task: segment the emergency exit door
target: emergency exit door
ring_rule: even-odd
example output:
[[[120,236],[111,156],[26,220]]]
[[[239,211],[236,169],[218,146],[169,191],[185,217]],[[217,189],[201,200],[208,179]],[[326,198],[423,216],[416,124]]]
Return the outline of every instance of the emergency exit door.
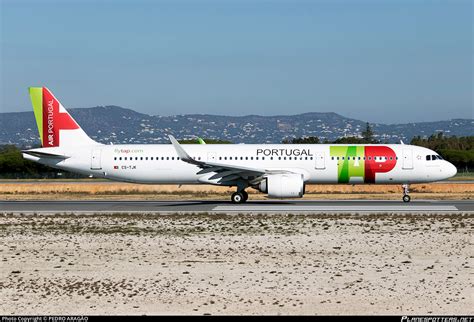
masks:
[[[216,153],[214,152],[210,152],[209,151],[207,160],[210,162],[215,162],[217,158],[216,157]]]

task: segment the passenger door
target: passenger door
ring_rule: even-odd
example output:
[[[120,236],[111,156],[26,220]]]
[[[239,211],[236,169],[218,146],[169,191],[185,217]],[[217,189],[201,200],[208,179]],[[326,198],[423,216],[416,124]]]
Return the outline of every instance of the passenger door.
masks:
[[[403,160],[402,169],[407,169],[405,170],[413,169],[413,150],[409,148],[404,148],[403,151]]]
[[[325,153],[323,152],[316,152],[315,157],[315,169],[325,169]]]
[[[100,170],[102,169],[101,164],[101,149],[93,149],[91,155],[91,170]]]

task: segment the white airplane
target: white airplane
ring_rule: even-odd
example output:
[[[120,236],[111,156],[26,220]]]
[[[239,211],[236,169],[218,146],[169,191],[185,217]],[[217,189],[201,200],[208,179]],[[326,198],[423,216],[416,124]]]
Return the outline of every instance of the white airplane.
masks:
[[[402,144],[266,144],[210,145],[200,144],[183,146],[170,134],[171,145],[105,145],[94,141],[86,134],[49,90],[44,87],[31,87],[29,91],[43,148],[37,148],[23,151],[23,158],[56,168],[86,175],[120,181],[148,184],[206,184],[226,186],[235,186],[237,191],[230,196],[233,203],[241,203],[247,201],[248,195],[245,189],[250,187],[267,194],[269,198],[298,198],[303,196],[306,184],[401,184],[404,192],[402,201],[409,202],[409,184],[430,182],[442,180],[452,177],[457,173],[456,167],[442,158],[439,154],[427,148]]]

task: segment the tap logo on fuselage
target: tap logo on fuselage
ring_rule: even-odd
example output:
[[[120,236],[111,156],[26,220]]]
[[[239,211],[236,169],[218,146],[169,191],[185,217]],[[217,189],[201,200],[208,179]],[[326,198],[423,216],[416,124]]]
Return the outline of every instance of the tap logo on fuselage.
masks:
[[[330,146],[330,156],[335,158],[338,163],[338,183],[349,183],[353,179],[363,179],[363,183],[375,183],[377,173],[386,173],[392,170],[395,166],[397,162],[397,158],[395,153],[390,147],[384,146]]]

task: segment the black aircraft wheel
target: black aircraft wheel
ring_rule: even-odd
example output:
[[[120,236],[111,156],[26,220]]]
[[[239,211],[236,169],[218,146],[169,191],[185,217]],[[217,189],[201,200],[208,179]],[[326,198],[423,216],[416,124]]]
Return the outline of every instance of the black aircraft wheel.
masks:
[[[244,201],[244,197],[242,193],[236,192],[232,194],[231,199],[232,203],[243,203]]]
[[[248,193],[244,190],[245,191],[241,191],[241,193],[243,196],[243,202],[246,202],[248,199]]]
[[[409,195],[404,195],[403,197],[403,201],[407,203],[410,202],[411,199]]]

